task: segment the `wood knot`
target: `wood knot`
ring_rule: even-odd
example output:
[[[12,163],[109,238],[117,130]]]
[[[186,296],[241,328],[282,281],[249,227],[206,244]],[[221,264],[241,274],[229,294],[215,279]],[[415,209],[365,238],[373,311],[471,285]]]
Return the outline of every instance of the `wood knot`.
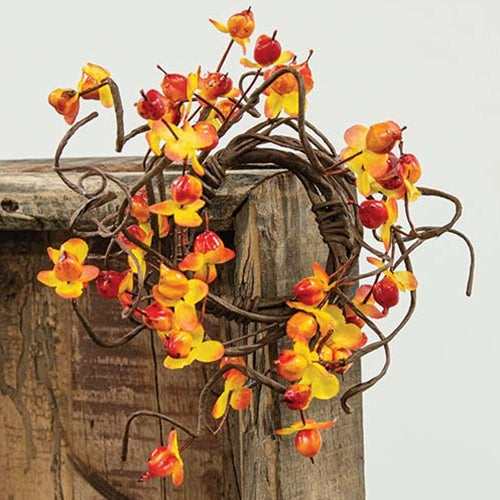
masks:
[[[9,198],[4,198],[0,203],[1,208],[6,212],[11,213],[16,212],[19,208],[19,204],[16,200]]]

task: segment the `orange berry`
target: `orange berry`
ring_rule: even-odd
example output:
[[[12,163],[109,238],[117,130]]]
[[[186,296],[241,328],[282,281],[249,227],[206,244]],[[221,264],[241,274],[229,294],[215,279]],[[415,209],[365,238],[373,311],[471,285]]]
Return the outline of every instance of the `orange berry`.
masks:
[[[294,341],[299,339],[308,340],[312,338],[316,333],[318,325],[314,317],[307,313],[300,311],[292,316],[287,322],[286,327],[286,334]]]
[[[385,154],[391,151],[398,140],[401,140],[402,136],[401,127],[393,121],[386,121],[375,124],[370,127],[366,136],[366,147],[370,150],[376,153]]]
[[[295,439],[295,446],[298,452],[304,456],[309,458],[313,458],[319,451],[322,445],[322,439],[320,434],[318,430],[314,429],[305,429],[297,432]]]

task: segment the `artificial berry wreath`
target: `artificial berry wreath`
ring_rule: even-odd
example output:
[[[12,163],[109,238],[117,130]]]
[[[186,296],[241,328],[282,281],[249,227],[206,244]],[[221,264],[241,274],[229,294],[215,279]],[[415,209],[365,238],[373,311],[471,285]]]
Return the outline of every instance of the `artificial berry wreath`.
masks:
[[[280,435],[295,434],[296,451],[312,460],[321,449],[321,431],[333,427],[334,419],[318,423],[306,414],[312,399],[327,400],[338,396],[343,374],[358,360],[379,348],[388,354],[388,346],[415,311],[417,281],[411,265],[412,254],[421,244],[448,231],[463,238],[472,253],[467,295],[472,291],[473,251],[469,240],[454,227],[462,212],[459,200],[450,194],[416,185],[422,171],[417,156],[406,151],[405,128],[390,120],[367,126],[354,124],[344,134],[346,144],[338,154],[325,135],[305,119],[306,98],[315,86],[309,64],[312,52],[302,61],[292,51],[282,50],[276,34],[259,36],[254,44],[252,60],[244,56],[256,26],[251,8],[230,16],[226,24],[211,20],[212,24],[231,39],[215,71],[203,73],[200,67],[187,76],[163,70],[159,89],[142,90],[135,107],[146,123],[125,135],[123,123],[123,109],[118,87],[106,69],[88,62],[76,89],[60,87],[49,94],[49,102],[71,127],[56,150],[55,170],[70,189],[87,199],[69,223],[76,236],[47,251],[54,269],[39,272],[38,280],[69,301],[87,333],[98,344],[105,347],[122,345],[149,329],[155,332],[165,351],[164,368],[177,371],[195,362],[218,364],[218,369],[200,394],[199,428],[191,429],[167,415],[146,410],[133,413],[126,424],[123,455],[126,459],[130,424],[140,414],[162,419],[173,424],[166,444],[153,449],[140,480],[169,476],[177,487],[183,482],[184,472],[177,432],[187,435],[182,450],[201,437],[205,421],[206,393],[220,380],[224,385],[211,408],[211,419],[223,422],[229,410],[242,411],[251,403],[252,387],[259,383],[280,394],[282,403],[297,414],[297,423],[276,431]],[[273,314],[263,313],[254,302],[249,305],[235,299],[229,301],[210,290],[220,267],[236,255],[210,227],[210,205],[230,168],[267,168],[271,166],[291,172],[305,187],[320,233],[330,253],[326,264],[312,262],[312,274],[299,280],[284,300],[276,302]],[[116,111],[116,148],[119,152],[129,140],[144,133],[148,147],[143,162],[144,172],[134,186],[126,186],[110,173],[97,168],[88,168],[75,184],[60,159],[68,141],[82,127],[97,116],[96,111],[76,122],[82,100],[95,100]],[[101,298],[119,302],[124,320],[133,323],[132,331],[114,342],[100,338],[78,304],[78,299],[93,280]],[[446,225],[417,227],[412,222],[410,206],[425,196],[443,197],[455,206],[454,215]],[[243,346],[240,339],[209,338],[203,324],[207,314],[223,316],[233,321],[259,325]],[[271,344],[279,345],[279,356],[259,372],[247,362],[249,356]],[[245,70],[237,84],[222,68],[235,43],[244,51],[240,61]],[[377,323],[397,308],[402,292],[411,296],[397,326],[385,334]],[[342,407],[349,412],[348,399],[372,386],[387,372],[389,357],[379,375],[343,391]],[[85,263],[89,253],[88,238],[102,237],[108,244],[98,266]],[[224,148],[218,142],[241,120],[256,121],[251,128],[230,138]],[[93,211],[119,197],[120,207],[97,219]],[[183,170],[167,187],[164,174],[174,167]],[[364,253],[372,269],[359,275],[359,260]],[[91,191],[85,186],[88,177],[101,179],[99,188]],[[84,217],[92,222],[93,230],[83,230],[80,223]]]

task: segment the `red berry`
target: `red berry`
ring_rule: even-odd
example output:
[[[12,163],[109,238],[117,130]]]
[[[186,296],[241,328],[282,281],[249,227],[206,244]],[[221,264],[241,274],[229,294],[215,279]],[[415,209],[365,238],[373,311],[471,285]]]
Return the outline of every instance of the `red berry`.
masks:
[[[281,54],[281,46],[279,42],[272,37],[264,34],[257,38],[254,50],[254,58],[256,62],[262,66],[268,66],[272,64],[277,61]]]
[[[179,460],[170,449],[164,446],[159,446],[152,451],[148,459],[148,471],[138,479],[139,482],[143,482],[153,477],[164,477],[170,475],[178,464]]]
[[[224,95],[229,92],[232,88],[233,83],[231,78],[226,75],[228,74],[218,73],[208,73],[207,76],[201,79],[201,93],[204,98],[211,100],[216,99]]]
[[[175,331],[167,337],[163,342],[166,353],[173,358],[185,358],[189,355],[193,343],[193,339],[191,335],[187,332],[181,331]]]
[[[412,153],[406,153],[402,154],[399,160],[402,170],[404,177],[408,179],[410,183],[414,183],[420,178],[421,174],[421,169],[420,164],[417,158]]]
[[[224,246],[224,244],[220,237],[213,231],[209,230],[205,230],[205,231],[201,233],[195,238],[193,246],[193,252],[203,253],[203,254],[216,249]]]
[[[306,305],[317,305],[326,297],[325,286],[323,282],[319,278],[313,277],[309,277],[301,280],[295,284],[293,291],[295,296],[298,301]]]
[[[100,296],[107,299],[117,298],[120,284],[123,278],[123,274],[120,272],[112,270],[102,270],[99,274],[96,279],[97,290]]]
[[[302,384],[295,384],[288,387],[283,396],[284,401],[288,408],[292,410],[306,410],[312,398],[311,395],[312,390],[310,385]]]
[[[400,159],[393,154],[389,152],[388,159],[388,169],[386,173],[382,177],[377,180],[382,187],[388,190],[392,190],[397,189],[402,185],[404,181],[403,176],[403,166],[400,161]]]
[[[188,82],[186,76],[179,74],[170,73],[165,75],[161,83],[161,87],[163,92],[166,97],[175,103],[183,102],[187,100],[187,86]]]
[[[193,128],[196,132],[199,138],[203,137],[203,139],[208,141],[207,145],[198,149],[205,151],[209,151],[215,147],[218,143],[219,139],[217,131],[213,124],[209,123],[205,121],[202,121],[195,124]]]
[[[164,331],[168,331],[172,329],[173,325],[173,312],[168,308],[161,306],[158,302],[154,301],[141,311],[142,315],[143,322],[150,328],[156,330]]]
[[[199,179],[189,174],[185,174],[176,178],[173,182],[172,180],[171,189],[172,196],[175,202],[181,205],[192,203],[200,198],[202,193],[202,185]]]
[[[370,229],[375,229],[379,227],[388,220],[388,211],[385,205],[382,201],[374,200],[365,200],[360,204],[358,212],[360,220],[363,226]]]
[[[136,103],[137,111],[142,118],[150,120],[158,120],[162,118],[167,109],[167,100],[165,96],[156,90],[152,89],[146,93],[142,93],[143,98]]]
[[[388,277],[384,277],[381,281],[377,282],[373,287],[373,296],[376,302],[380,305],[386,310],[396,305],[399,301],[399,292],[398,288],[396,284],[392,279]]]

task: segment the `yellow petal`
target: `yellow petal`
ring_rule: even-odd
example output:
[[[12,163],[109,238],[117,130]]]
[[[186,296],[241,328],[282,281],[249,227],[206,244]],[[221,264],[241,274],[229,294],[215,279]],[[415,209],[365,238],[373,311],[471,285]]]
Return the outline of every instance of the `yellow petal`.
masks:
[[[406,193],[408,201],[409,202],[413,202],[417,200],[420,197],[421,193],[413,184],[406,179],[404,181],[406,188]]]
[[[240,64],[241,64],[246,67],[254,69],[261,68],[261,67],[262,66],[257,63],[252,61],[245,57],[241,57],[243,58],[240,58]]]
[[[80,296],[83,292],[83,282],[67,282],[59,281],[56,286],[55,290],[57,294],[63,298],[70,299],[76,298]]]
[[[219,247],[214,250],[210,251],[205,254],[205,262],[209,264],[221,264],[233,259],[236,255],[234,251],[228,248],[224,247]]]
[[[146,139],[148,143],[149,146],[155,155],[160,156],[163,154],[162,149],[160,146],[160,136],[151,130],[146,133]]]
[[[113,99],[111,91],[109,85],[105,85],[99,89],[99,95],[100,101],[103,106],[107,108],[109,108],[113,106]]]
[[[165,201],[149,206],[149,211],[152,213],[168,216],[173,214],[178,208],[178,204],[171,200],[165,200]]]
[[[238,410],[242,410],[246,408],[249,404],[251,400],[252,394],[251,389],[245,387],[240,388],[231,393],[230,401],[230,405],[233,409]]]
[[[282,96],[275,92],[271,92],[269,96],[266,98],[265,105],[264,109],[266,117],[271,119],[276,117],[283,108]]]
[[[52,248],[53,247],[48,247],[47,250],[48,255],[52,263],[55,264],[58,262],[61,252],[61,250]]]
[[[289,116],[296,117],[299,112],[299,100],[298,91],[293,91],[282,96],[282,101],[284,110]],[[306,100],[304,104],[306,107]]]
[[[180,262],[178,266],[181,271],[187,271],[185,270],[195,271],[201,269],[205,263],[205,258],[204,254],[197,252],[191,252]]]
[[[166,357],[163,363],[164,367],[170,369],[181,369],[186,366],[192,363],[195,359],[192,350],[188,357],[184,358],[173,358],[169,356]]]
[[[230,391],[225,388],[222,394],[218,398],[215,403],[212,409],[212,416],[214,419],[218,419],[222,417],[225,413],[228,405]]]
[[[176,324],[180,330],[191,332],[200,324],[194,305],[187,303],[183,301],[179,301],[175,306],[175,316]]]
[[[398,271],[393,274],[394,280],[399,289],[403,291],[412,291],[416,289],[418,284],[416,277],[411,272],[407,271]]]
[[[345,131],[344,135],[344,139],[350,148],[360,151],[365,148],[365,142],[366,136],[368,132],[368,127],[359,124],[350,127]]]
[[[339,381],[335,375],[331,374],[321,365],[314,363],[308,367],[305,374],[300,383],[311,384],[311,394],[314,398],[325,400],[333,398],[338,394],[340,387]]]
[[[200,163],[195,153],[192,157],[191,166],[195,173],[200,176],[203,176],[205,172],[203,165]]]
[[[82,273],[80,277],[80,281],[85,282],[91,281],[97,277],[100,271],[98,267],[91,265],[84,265],[82,269]]]
[[[371,184],[373,180],[373,177],[363,170],[358,176],[356,180],[356,184],[359,191],[365,197],[369,196],[372,192]]]
[[[204,222],[198,213],[190,208],[180,208],[174,211],[174,222],[178,225],[184,227],[198,227]]]
[[[295,56],[295,54],[288,50],[283,50],[285,51],[282,51],[279,57],[273,64],[274,65],[281,65],[286,63],[292,60]]]
[[[72,238],[64,242],[61,246],[61,251],[65,251],[75,256],[79,263],[83,263],[88,254],[88,247],[87,243],[83,240],[79,238]]]
[[[216,341],[209,340],[201,343],[197,348],[193,349],[195,352],[195,358],[202,362],[210,362],[215,361],[221,358],[224,354],[224,346],[220,342]]]
[[[226,25],[221,22],[217,21],[218,20],[209,19],[209,20],[220,32],[224,33],[228,33],[228,29]]]
[[[40,271],[37,275],[37,279],[43,284],[47,286],[54,287],[59,283],[59,281],[55,276],[55,274],[53,270],[43,270],[45,271]]]
[[[335,348],[354,349],[362,343],[364,337],[362,332],[358,326],[352,323],[348,323],[343,325],[336,328],[332,336],[333,344]]]

